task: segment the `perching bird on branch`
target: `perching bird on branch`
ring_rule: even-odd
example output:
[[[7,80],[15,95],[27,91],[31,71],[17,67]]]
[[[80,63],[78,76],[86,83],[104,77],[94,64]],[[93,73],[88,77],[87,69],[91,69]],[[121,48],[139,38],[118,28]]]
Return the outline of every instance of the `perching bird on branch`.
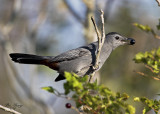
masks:
[[[11,53],[10,56],[12,59],[12,61],[23,64],[29,64],[44,65],[49,67],[54,70],[56,70],[59,74],[55,81],[59,81],[65,79],[64,74],[65,71],[75,73],[80,76],[89,75],[93,72],[93,65],[96,60],[96,55],[98,47],[98,41],[85,46],[84,46],[74,49],[68,51],[61,54],[57,56],[41,56],[28,54],[18,53]],[[99,59],[99,68],[96,70],[99,70],[107,59],[111,53],[114,49],[121,45],[127,44],[131,45],[135,44],[135,40],[131,38],[127,38],[115,32],[112,32],[107,34],[105,39],[103,47],[102,47]]]

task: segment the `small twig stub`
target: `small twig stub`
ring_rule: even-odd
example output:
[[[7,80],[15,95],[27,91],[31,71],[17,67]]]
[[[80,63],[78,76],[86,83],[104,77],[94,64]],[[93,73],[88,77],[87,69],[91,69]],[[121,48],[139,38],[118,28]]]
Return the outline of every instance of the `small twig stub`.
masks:
[[[158,4],[159,7],[160,5],[160,0],[156,0]]]

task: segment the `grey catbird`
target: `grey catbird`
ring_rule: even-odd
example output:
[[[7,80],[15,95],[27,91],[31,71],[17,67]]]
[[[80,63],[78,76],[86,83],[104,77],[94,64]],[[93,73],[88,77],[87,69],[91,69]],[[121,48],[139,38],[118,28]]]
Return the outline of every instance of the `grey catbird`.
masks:
[[[55,81],[59,81],[65,79],[64,74],[65,71],[75,73],[80,76],[89,75],[93,72],[93,65],[95,61],[98,47],[98,42],[94,42],[90,44],[89,45],[80,47],[75,49],[70,50],[61,54],[57,56],[41,56],[28,54],[16,53],[11,53],[10,56],[14,62],[25,64],[31,64],[44,65],[49,67],[54,70],[56,70],[59,74]],[[115,32],[111,32],[107,34],[105,39],[104,44],[101,51],[99,61],[99,68],[96,70],[99,70],[102,66],[111,53],[114,49],[121,45],[128,44],[132,45],[135,44],[135,40],[131,38],[126,38]]]

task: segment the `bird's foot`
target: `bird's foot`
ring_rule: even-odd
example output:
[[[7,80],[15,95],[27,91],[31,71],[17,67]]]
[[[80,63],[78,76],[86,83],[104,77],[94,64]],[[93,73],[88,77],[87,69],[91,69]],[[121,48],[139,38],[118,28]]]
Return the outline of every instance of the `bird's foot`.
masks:
[[[94,65],[96,66],[92,66],[93,70],[95,71],[99,69],[99,65]]]

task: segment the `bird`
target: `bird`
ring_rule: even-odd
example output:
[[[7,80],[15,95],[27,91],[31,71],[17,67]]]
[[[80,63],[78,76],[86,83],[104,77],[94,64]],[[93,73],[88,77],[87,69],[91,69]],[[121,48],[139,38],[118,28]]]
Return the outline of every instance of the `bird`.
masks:
[[[77,74],[78,76],[82,76],[89,75],[93,72],[93,66],[96,60],[96,56],[98,48],[98,41],[97,41],[84,46],[82,46],[78,48],[67,51],[59,55],[55,56],[42,56],[30,54],[18,53],[10,53],[9,55],[11,58],[11,60],[17,63],[24,64],[30,64],[43,65],[47,66],[52,69],[58,72],[60,74],[56,77],[55,82],[60,81],[65,79],[64,73],[67,72],[71,72]],[[129,45],[133,45],[135,44],[135,40],[132,38],[128,38],[123,36],[116,32],[111,32],[107,34],[106,33],[104,43],[101,49],[101,50],[98,63],[99,63],[98,69],[95,69],[98,71],[103,65],[110,55],[113,50],[122,45],[128,44]]]

